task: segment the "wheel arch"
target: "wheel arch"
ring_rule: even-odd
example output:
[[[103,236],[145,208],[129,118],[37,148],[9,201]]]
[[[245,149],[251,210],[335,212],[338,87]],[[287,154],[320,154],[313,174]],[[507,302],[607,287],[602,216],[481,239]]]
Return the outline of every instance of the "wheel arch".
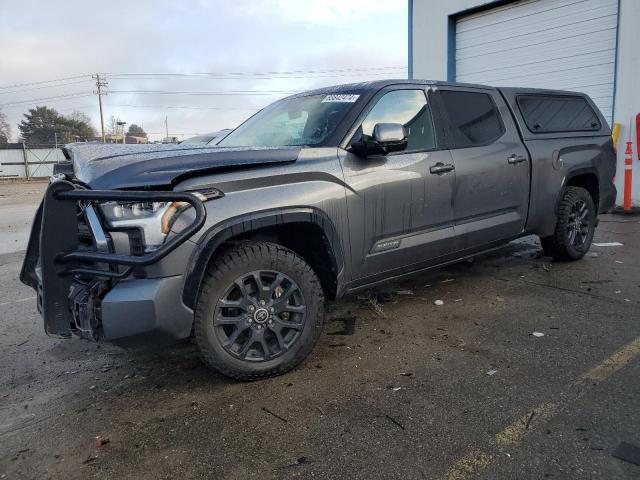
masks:
[[[572,171],[567,175],[565,183],[562,190],[564,191],[566,187],[574,186],[583,188],[589,192],[592,198],[597,214],[599,209],[600,185],[598,173],[595,168],[580,168]],[[556,212],[561,199],[563,195],[560,195],[556,203]]]
[[[343,249],[335,227],[326,213],[314,207],[300,207],[298,208],[276,209],[246,214],[228,219],[209,228],[200,238],[190,258],[182,294],[183,301],[189,308],[195,308],[202,280],[206,269],[217,253],[232,243],[244,240],[260,240],[273,241],[293,250],[307,261],[319,277],[327,297],[335,299],[341,295],[344,289],[343,278],[345,263]]]

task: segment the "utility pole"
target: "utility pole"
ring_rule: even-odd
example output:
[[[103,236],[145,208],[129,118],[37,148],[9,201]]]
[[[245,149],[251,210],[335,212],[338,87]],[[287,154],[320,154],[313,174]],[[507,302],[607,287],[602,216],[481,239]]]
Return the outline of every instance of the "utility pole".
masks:
[[[166,137],[166,141],[169,141],[168,124],[168,116],[165,116],[165,121]]]
[[[108,85],[107,81],[103,78],[101,78],[100,74],[96,74],[91,77],[96,80],[97,91],[94,91],[94,94],[97,94],[99,99],[99,106],[100,114],[101,130],[102,142],[105,143],[105,138],[104,119],[103,112],[102,95],[106,95],[107,93],[102,91],[102,87],[106,87]]]

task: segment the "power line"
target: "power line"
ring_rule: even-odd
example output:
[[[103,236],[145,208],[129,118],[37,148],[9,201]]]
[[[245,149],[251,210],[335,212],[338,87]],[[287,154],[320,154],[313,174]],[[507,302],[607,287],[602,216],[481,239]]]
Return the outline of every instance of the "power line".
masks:
[[[241,78],[251,77],[262,78],[266,76],[279,75],[321,74],[332,73],[338,73],[351,74],[354,72],[366,72],[379,71],[383,73],[394,70],[407,70],[407,67],[395,66],[389,66],[387,67],[372,67],[352,68],[313,70],[268,71],[264,72],[205,72],[183,73],[174,73],[170,72],[162,73],[158,72],[134,73],[109,73],[105,74],[110,78],[121,77],[202,77],[219,77],[223,78],[234,77],[243,77]]]
[[[87,79],[83,80],[52,85],[48,85],[36,87],[27,88],[23,89],[6,91],[0,91],[0,95],[5,94],[11,94],[44,89],[61,87],[65,86],[81,84],[86,82],[91,79]]]
[[[4,104],[0,104],[0,108],[32,104],[38,103],[44,101],[52,101],[65,100],[75,98],[79,98],[93,95],[91,92],[86,93],[82,92],[77,92],[71,94],[46,97],[6,103]]]
[[[1,86],[0,89],[6,89],[26,86],[39,85],[64,81],[77,79],[81,78],[86,77],[90,78],[92,76],[88,74],[83,74],[85,75],[80,75],[49,80],[45,80],[41,81],[24,83],[9,85],[5,86]]]
[[[231,91],[181,91],[159,90],[109,90],[108,94],[142,94],[165,95],[213,95],[217,96],[236,95],[248,96],[259,95],[278,95],[299,93],[296,91]]]
[[[109,76],[108,78],[113,81],[124,80],[176,80],[180,79],[189,80],[249,80],[253,81],[266,80],[293,80],[316,79],[365,77],[366,78],[381,76],[389,77],[389,72],[386,73],[360,73],[328,75],[310,75],[288,76],[263,76],[259,77],[237,76],[208,76],[192,75],[177,77],[169,75],[146,75],[121,77],[119,76]]]
[[[245,110],[243,111],[252,110],[256,110],[263,107],[249,107],[245,108],[241,107],[213,107],[191,106],[174,106],[160,105],[156,106],[152,105],[119,104],[105,104],[105,106],[110,107],[138,108],[165,109],[183,109],[206,110]]]

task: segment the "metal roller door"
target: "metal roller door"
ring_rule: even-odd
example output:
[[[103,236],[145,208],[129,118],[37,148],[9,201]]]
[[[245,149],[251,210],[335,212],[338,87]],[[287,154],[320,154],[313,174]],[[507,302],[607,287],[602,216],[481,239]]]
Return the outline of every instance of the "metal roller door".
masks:
[[[516,86],[573,90],[588,93],[611,124],[612,117],[618,14],[618,0],[524,0],[461,17],[456,20],[455,41],[455,77],[458,82],[480,83],[496,86]]]

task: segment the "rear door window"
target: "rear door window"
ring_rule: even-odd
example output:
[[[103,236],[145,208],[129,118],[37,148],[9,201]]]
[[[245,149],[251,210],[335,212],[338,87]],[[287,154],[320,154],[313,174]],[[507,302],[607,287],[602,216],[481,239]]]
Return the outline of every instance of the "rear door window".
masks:
[[[460,148],[485,145],[489,144],[501,137],[504,132],[504,127],[498,110],[491,96],[486,93],[451,90],[440,90],[441,98],[449,120],[449,142],[450,148]]]
[[[521,95],[517,97],[517,103],[527,128],[533,133],[592,131],[600,130],[601,124],[595,112],[585,98],[573,96]]]
[[[393,123],[402,124],[405,128],[408,143],[405,152],[429,150],[434,149],[436,145],[435,141],[434,128],[430,110],[424,90],[401,89],[389,92],[382,96],[367,115],[362,124],[362,132],[364,136],[371,137],[376,123]]]

